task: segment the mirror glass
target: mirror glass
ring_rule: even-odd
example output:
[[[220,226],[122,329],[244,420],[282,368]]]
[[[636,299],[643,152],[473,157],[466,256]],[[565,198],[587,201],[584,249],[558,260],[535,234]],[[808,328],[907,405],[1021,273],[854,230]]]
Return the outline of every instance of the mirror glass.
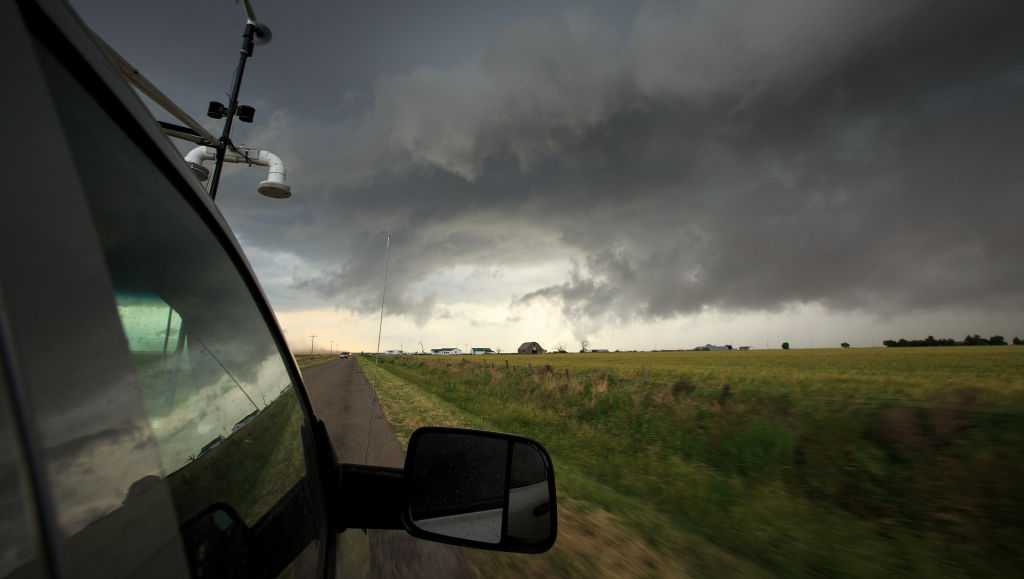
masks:
[[[501,539],[502,521],[505,497],[508,442],[500,438],[468,434],[438,432],[420,437],[412,472],[413,489],[409,498],[411,520],[422,530],[454,538],[498,544]]]
[[[470,430],[425,428],[418,431],[411,440],[406,468],[410,523],[414,530],[431,538],[453,539],[506,550],[530,550],[532,544],[546,550],[555,533],[550,461],[539,444],[518,437]]]
[[[551,499],[545,459],[535,445],[515,441],[512,445],[512,463],[508,504],[508,537],[529,543],[539,543],[548,540],[551,533]]]

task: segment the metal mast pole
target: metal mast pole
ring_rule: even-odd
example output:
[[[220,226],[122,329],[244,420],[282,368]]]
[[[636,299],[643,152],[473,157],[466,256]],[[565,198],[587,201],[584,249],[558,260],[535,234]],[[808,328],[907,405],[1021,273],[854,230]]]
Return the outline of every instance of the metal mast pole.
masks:
[[[382,297],[378,336],[376,355],[379,356],[382,331],[382,327],[384,312],[388,275],[390,247],[390,232],[387,232],[386,237],[386,252],[385,259],[384,282],[382,293]]]
[[[226,118],[222,133],[217,145],[217,155],[209,191],[211,199],[215,199],[217,193],[226,151],[230,143],[230,133],[235,115],[238,107],[238,97],[247,59],[252,56],[254,44],[253,38],[256,30],[256,25],[252,22],[247,22],[243,35],[243,41],[238,64],[235,71]]]

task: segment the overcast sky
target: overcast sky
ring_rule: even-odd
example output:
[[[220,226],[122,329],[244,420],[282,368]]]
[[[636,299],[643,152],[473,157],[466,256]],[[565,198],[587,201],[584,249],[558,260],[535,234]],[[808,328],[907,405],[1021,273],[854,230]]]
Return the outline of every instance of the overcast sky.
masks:
[[[307,350],[311,333],[323,344],[352,350],[375,349],[386,231],[393,237],[382,349],[484,345],[508,351],[527,339],[578,350],[580,339],[610,349],[681,348],[710,343],[776,347],[784,339],[799,347],[878,344],[887,337],[1024,334],[1024,261],[1021,257],[1024,183],[1024,3],[826,0],[637,2],[256,2],[257,13],[275,31],[272,44],[258,48],[246,72],[242,101],[257,107],[255,124],[236,126],[235,141],[273,150],[286,160],[295,197],[283,202],[256,195],[261,170],[228,170],[217,202],[246,250],[294,347]],[[232,0],[139,1],[128,3],[74,2],[84,20],[184,108],[200,118],[209,99],[225,100],[244,21]]]

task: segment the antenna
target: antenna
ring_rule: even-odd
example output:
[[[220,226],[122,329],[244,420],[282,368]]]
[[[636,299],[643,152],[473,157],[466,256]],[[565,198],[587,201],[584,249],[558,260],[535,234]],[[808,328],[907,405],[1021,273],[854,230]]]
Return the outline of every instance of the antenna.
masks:
[[[390,232],[386,232],[385,264],[384,275],[384,281],[383,285],[381,307],[376,354],[379,358],[382,330],[388,276],[389,259],[390,249]]]

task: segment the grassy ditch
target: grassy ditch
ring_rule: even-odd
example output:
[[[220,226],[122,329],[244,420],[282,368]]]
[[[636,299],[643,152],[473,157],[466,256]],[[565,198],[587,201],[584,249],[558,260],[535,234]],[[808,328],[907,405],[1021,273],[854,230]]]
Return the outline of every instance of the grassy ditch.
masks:
[[[748,562],[738,559],[700,538],[673,528],[670,521],[645,503],[623,495],[583,474],[555,453],[556,472],[559,500],[559,541],[550,552],[539,556],[510,555],[477,550],[465,550],[466,555],[481,577],[679,577],[702,576],[727,570],[729,575],[749,577],[768,576]],[[481,429],[503,430],[495,425],[450,403],[413,383],[391,372],[396,367],[386,362],[378,366],[361,356],[362,369],[374,385],[383,410],[404,448],[413,430],[423,426],[456,426]],[[643,526],[649,536],[658,536],[657,542],[636,533],[637,524]],[[656,542],[668,547],[663,549],[654,548]]]
[[[301,370],[302,369],[326,363],[331,361],[337,359],[337,354],[298,354],[294,356]]]
[[[673,571],[698,576],[748,576],[755,572],[784,577],[990,577],[1016,574],[1024,559],[1024,465],[1024,348],[935,348],[922,350],[727,352],[433,358],[425,357],[381,358],[382,371],[467,419],[539,439],[552,451],[558,468],[560,492],[613,518],[656,557],[670,557]],[[598,559],[592,553],[574,571],[586,575]],[[606,531],[598,525],[586,527],[600,536]]]

